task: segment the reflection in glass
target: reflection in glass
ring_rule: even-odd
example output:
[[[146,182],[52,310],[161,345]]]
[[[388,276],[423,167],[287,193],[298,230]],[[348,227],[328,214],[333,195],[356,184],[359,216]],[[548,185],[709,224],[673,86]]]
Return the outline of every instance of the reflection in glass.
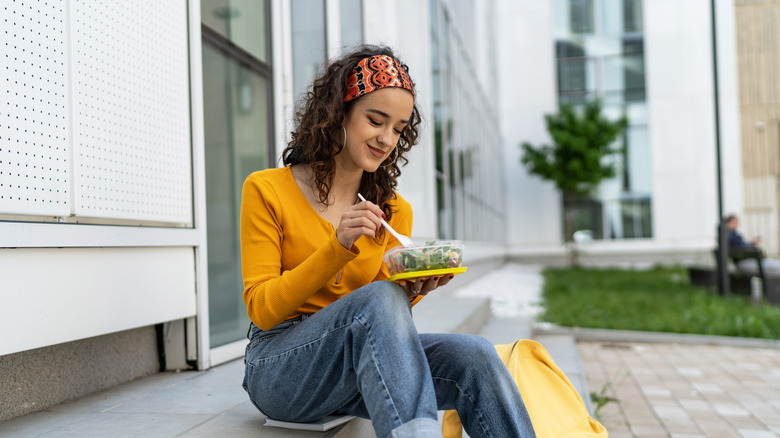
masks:
[[[503,168],[501,141],[498,134],[500,130],[485,103],[483,88],[469,76],[471,61],[467,55],[468,50],[457,41],[472,41],[473,28],[453,26],[452,2],[441,0],[429,0],[430,15],[433,122],[433,143],[436,173],[437,238],[442,239],[471,239],[485,241],[498,241],[503,238],[506,224],[501,181]]]
[[[205,125],[206,181],[210,340],[213,347],[239,340],[245,336],[249,321],[242,298],[243,288],[240,263],[239,224],[241,189],[244,180],[251,172],[269,167],[270,129],[270,82],[229,57],[223,52],[203,42],[204,117]]]
[[[624,32],[628,33],[643,32],[642,0],[622,0],[623,4]]]
[[[594,32],[594,17],[593,0],[570,0],[569,7],[569,16],[570,28],[572,33],[590,33]]]
[[[623,59],[624,63],[623,68],[624,73],[625,95],[625,102],[646,101],[645,78],[644,49],[644,42],[643,37],[639,37],[626,37],[623,41]]]
[[[201,0],[201,16],[203,24],[225,37],[261,61],[268,62],[268,41],[266,37],[269,33],[267,23],[268,0]]]
[[[296,0],[291,2],[292,28],[292,56],[293,78],[293,91],[294,101],[297,103],[312,81],[326,62],[326,39],[325,16],[325,5],[324,0]]]
[[[565,240],[569,240],[575,231],[580,230],[591,230],[594,239],[604,239],[603,226],[603,207],[602,202],[598,199],[579,197],[564,196],[563,222],[564,226],[564,234]]]
[[[559,95],[565,97],[565,101],[576,104],[580,103],[584,103],[587,98],[592,98],[595,90],[596,72],[596,66],[594,60],[585,58],[575,58],[573,59],[560,60],[558,64],[558,83]]]
[[[362,16],[362,0],[340,0],[340,35],[342,47],[352,47],[361,44],[363,40],[363,34],[362,27],[363,23]]]

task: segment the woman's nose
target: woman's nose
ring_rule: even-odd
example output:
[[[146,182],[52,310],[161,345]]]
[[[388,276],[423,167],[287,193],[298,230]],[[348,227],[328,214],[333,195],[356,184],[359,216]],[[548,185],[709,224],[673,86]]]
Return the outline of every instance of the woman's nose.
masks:
[[[393,145],[395,142],[395,133],[393,129],[386,129],[381,131],[378,137],[379,142],[384,145],[389,146]]]

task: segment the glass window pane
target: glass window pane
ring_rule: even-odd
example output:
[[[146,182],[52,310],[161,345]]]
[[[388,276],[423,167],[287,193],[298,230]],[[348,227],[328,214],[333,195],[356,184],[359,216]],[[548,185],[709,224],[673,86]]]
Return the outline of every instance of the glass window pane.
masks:
[[[644,52],[644,42],[642,37],[637,38],[633,37],[624,39],[623,44],[623,50],[624,54],[623,59],[624,82],[626,101],[645,101],[645,75]]]
[[[617,35],[625,33],[639,33],[643,31],[642,0],[601,0],[602,20],[603,33],[607,35]]]
[[[623,92],[625,88],[624,59],[620,54],[603,58],[603,82],[602,87],[607,101],[611,104],[620,104],[623,96]],[[616,102],[614,99],[618,99]]]
[[[269,33],[267,27],[267,0],[201,0],[201,14],[202,22],[263,62],[268,62],[268,44],[267,37]]]
[[[650,194],[652,189],[651,171],[647,163],[651,162],[651,154],[646,125],[638,125],[634,126],[629,126],[625,135],[626,140],[627,158],[626,169],[628,186],[625,190],[634,193]]]
[[[362,24],[363,26],[362,13],[362,0],[340,0],[340,31],[341,43],[343,47],[351,47],[356,46],[362,43],[363,39]]]
[[[270,81],[251,71],[211,45],[203,43],[204,114],[205,128],[207,226],[209,289],[209,311],[211,348],[244,338],[249,322],[242,297],[243,289],[240,260],[239,223],[241,188],[244,180],[251,172],[269,167],[270,132]]]
[[[601,200],[590,198],[565,197],[563,201],[564,205],[563,213],[564,231],[564,240],[567,241],[571,239],[575,231],[582,230],[590,230],[594,239],[604,239],[603,226],[603,204]]]
[[[621,229],[623,238],[646,238],[652,236],[651,217],[651,203],[649,195],[621,200],[620,205],[621,221],[622,219]]]
[[[569,4],[569,0],[553,0],[553,32],[556,37],[566,37],[570,35]]]
[[[584,57],[586,53],[584,47],[580,44],[575,42],[569,41],[556,41],[556,54],[557,58],[575,58]]]
[[[443,239],[447,238],[450,236],[447,218],[447,209],[445,204],[446,198],[446,186],[443,175],[437,172],[436,178],[437,200],[437,210],[438,232],[438,238]]]
[[[643,32],[643,16],[642,11],[643,9],[642,0],[623,0],[624,31],[627,33]],[[648,207],[649,209],[649,202]]]
[[[601,0],[601,33],[605,35],[619,35],[623,33],[623,0]]]
[[[324,64],[326,59],[325,7],[324,0],[296,0],[291,2],[292,32],[293,95],[296,103],[300,98]]]
[[[570,0],[569,9],[569,15],[570,29],[572,33],[594,33],[594,15],[593,0]]]
[[[584,103],[586,99],[594,97],[597,91],[597,87],[596,60],[585,58],[574,58],[570,59],[562,59],[558,61],[558,83],[559,99],[564,102],[579,104]]]

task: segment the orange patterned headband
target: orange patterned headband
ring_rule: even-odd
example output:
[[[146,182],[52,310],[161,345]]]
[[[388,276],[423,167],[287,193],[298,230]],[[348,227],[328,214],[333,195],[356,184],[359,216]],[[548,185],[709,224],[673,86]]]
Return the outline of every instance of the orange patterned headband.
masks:
[[[362,59],[352,71],[347,81],[348,90],[343,102],[347,102],[376,90],[387,87],[398,87],[406,89],[414,95],[413,85],[405,67],[398,60],[386,55],[377,55]]]

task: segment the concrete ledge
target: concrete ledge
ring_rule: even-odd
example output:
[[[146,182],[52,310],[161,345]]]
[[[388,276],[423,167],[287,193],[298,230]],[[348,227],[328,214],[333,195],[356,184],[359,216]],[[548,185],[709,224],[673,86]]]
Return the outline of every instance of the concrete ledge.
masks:
[[[3,389],[0,399],[0,422],[30,413],[47,409],[60,403],[156,373],[159,369],[156,336],[154,326],[149,326],[131,330],[0,356],[0,385]]]
[[[664,242],[658,242],[646,239],[629,239],[624,241],[618,240],[599,240],[586,245],[581,245],[578,249],[578,258],[580,265],[590,267],[647,267],[657,264],[665,265],[695,263],[710,260],[712,247],[711,243],[693,242],[678,243]],[[545,246],[514,248],[507,251],[507,261],[521,263],[540,264],[553,267],[564,267],[568,265],[568,249],[563,245],[549,245]]]
[[[780,340],[775,340],[755,338],[742,338],[738,337],[656,332],[598,329],[574,327],[563,327],[547,323],[535,323],[532,328],[534,336],[557,334],[569,334],[582,341],[629,342],[652,343],[665,343],[711,345],[751,348],[761,348],[780,349]]]
[[[454,297],[446,295],[438,295],[434,294],[429,295],[413,308],[413,317],[419,333],[452,333],[471,334],[478,333],[491,317],[490,298],[472,297]]]

